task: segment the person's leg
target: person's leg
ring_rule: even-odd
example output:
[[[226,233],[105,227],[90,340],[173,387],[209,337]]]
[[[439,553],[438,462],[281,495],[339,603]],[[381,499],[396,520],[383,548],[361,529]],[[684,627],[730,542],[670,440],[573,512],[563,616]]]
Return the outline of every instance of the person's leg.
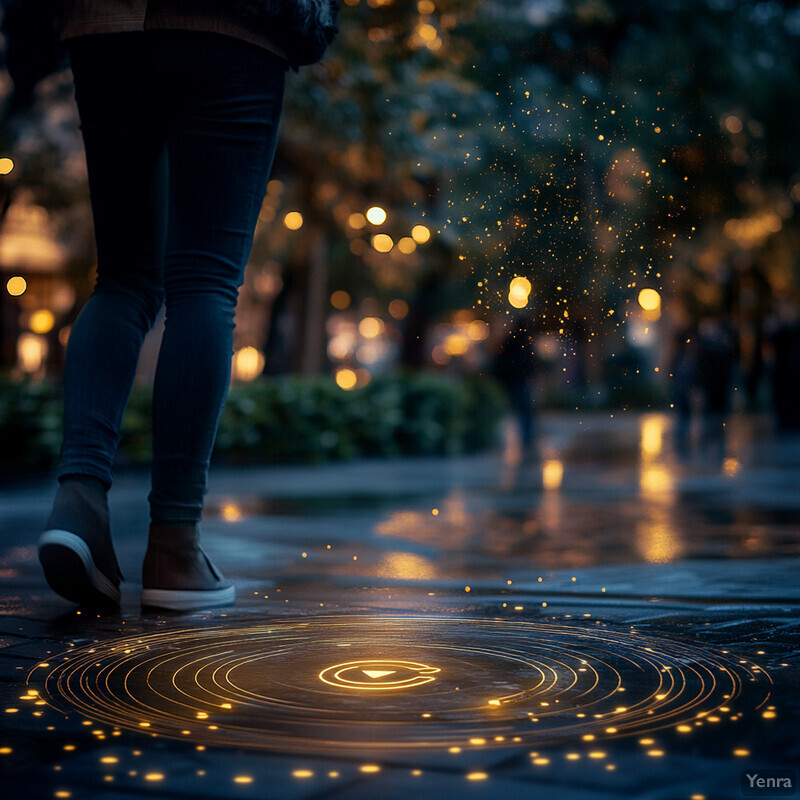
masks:
[[[184,32],[151,32],[152,45],[163,74],[171,77],[166,90],[174,92],[167,134],[169,169],[169,221],[164,261],[166,321],[156,373],[153,401],[153,457],[150,543],[143,573],[143,601],[168,601],[171,590],[176,601],[192,603],[198,598],[179,596],[182,591],[214,590],[220,585],[198,544],[196,525],[201,516],[211,453],[230,378],[235,307],[274,156],[286,68],[269,53],[249,44],[222,36]]]
[[[73,41],[71,55],[87,163],[97,250],[97,279],[93,292],[70,332],[64,368],[64,434],[58,478],[73,474],[93,475],[110,487],[112,480],[112,464],[119,440],[121,420],[131,391],[144,335],[152,326],[163,300],[161,265],[164,244],[166,168],[163,132],[153,109],[158,104],[144,91],[142,37],[136,33],[86,37]]]
[[[98,257],[96,286],[71,330],[64,366],[64,423],[61,456],[57,474],[59,488],[39,549],[48,582],[59,594],[78,602],[119,598],[118,586],[121,575],[111,543],[106,492],[112,482],[112,465],[119,440],[121,420],[131,392],[142,342],[162,303],[161,266],[165,228],[165,162],[162,130],[152,110],[157,105],[144,90],[143,37],[135,34],[84,37],[71,43],[71,57],[86,155]]]

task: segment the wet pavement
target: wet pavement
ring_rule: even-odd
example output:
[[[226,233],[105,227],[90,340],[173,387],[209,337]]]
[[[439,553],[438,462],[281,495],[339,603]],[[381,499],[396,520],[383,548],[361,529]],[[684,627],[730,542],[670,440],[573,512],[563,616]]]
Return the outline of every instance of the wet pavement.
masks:
[[[545,415],[536,453],[520,453],[511,434],[504,451],[463,458],[357,462],[308,467],[214,468],[203,527],[206,550],[239,587],[236,607],[180,615],[141,612],[137,582],[145,545],[147,476],[133,471],[120,475],[111,493],[114,539],[126,582],[118,615],[79,610],[52,594],[41,577],[34,544],[49,509],[53,481],[38,476],[0,489],[0,714],[0,767],[9,796],[94,798],[359,798],[442,797],[591,799],[638,798],[741,798],[743,776],[798,766],[800,718],[800,438],[775,437],[764,419],[732,418],[724,458],[715,463],[700,452],[681,462],[674,454],[666,415]]]

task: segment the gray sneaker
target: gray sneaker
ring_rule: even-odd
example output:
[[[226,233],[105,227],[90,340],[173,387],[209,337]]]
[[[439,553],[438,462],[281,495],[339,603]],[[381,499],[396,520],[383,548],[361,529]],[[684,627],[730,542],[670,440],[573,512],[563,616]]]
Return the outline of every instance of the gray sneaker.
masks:
[[[143,565],[141,606],[178,611],[184,611],[228,605],[235,601],[235,586],[225,579],[199,545],[199,535],[196,526],[174,527],[151,525],[148,546]]]
[[[38,540],[38,555],[48,584],[56,593],[73,602],[88,605],[120,604],[119,584],[123,577],[118,564],[111,539],[107,501],[104,492],[78,481],[70,480],[60,484],[45,531]]]

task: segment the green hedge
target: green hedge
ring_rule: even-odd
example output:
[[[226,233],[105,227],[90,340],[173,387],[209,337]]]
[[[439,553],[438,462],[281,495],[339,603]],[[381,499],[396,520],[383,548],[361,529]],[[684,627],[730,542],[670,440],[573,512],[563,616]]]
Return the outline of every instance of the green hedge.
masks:
[[[492,380],[482,377],[451,378],[425,373],[400,373],[376,378],[365,387],[344,392],[328,378],[303,378],[297,377],[263,378],[231,388],[222,416],[215,449],[216,459],[237,463],[318,462],[333,459],[430,454],[454,455],[490,448],[497,440],[500,421],[507,410],[503,392]],[[52,384],[0,382],[0,472],[48,469],[56,463],[60,441],[61,419],[60,396]],[[150,389],[136,388],[124,417],[118,463],[142,464],[150,458]]]

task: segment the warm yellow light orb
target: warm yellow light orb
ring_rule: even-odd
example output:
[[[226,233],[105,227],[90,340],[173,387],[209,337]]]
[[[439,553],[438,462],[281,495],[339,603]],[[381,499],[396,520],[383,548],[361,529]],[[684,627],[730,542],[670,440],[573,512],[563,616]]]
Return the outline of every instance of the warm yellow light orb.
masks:
[[[470,341],[467,337],[460,334],[451,334],[444,341],[443,346],[446,353],[451,356],[463,356],[468,350],[470,345]]]
[[[291,230],[297,230],[303,226],[303,217],[301,213],[297,211],[291,211],[286,214],[284,218],[284,223],[287,228]]]
[[[10,296],[21,296],[27,289],[27,282],[22,276],[13,276],[7,281],[6,288]]]
[[[365,226],[367,221],[365,216],[359,212],[349,214],[348,223],[352,228],[361,230]]]
[[[398,242],[397,246],[400,251],[405,254],[413,253],[417,246],[416,242],[410,237],[402,237]]]
[[[387,253],[391,251],[394,245],[392,238],[386,234],[379,233],[372,237],[372,245],[375,250],[382,253]]]
[[[422,39],[426,41],[431,41],[437,38],[438,32],[436,28],[429,23],[423,23],[418,27],[417,32]]]
[[[265,363],[265,359],[262,353],[254,347],[250,346],[246,346],[236,351],[233,361],[233,374],[236,379],[243,381],[249,381],[255,379],[262,371]]]
[[[638,297],[638,301],[641,307],[646,311],[655,311],[659,309],[661,305],[661,298],[659,294],[656,290],[649,288],[645,288],[640,291]]]
[[[12,172],[14,168],[14,163],[12,159],[7,157],[2,157],[4,158],[0,158],[0,175],[6,175]]]
[[[338,310],[344,310],[350,306],[351,300],[349,293],[343,290],[337,290],[332,293],[330,299],[331,305]]]
[[[38,334],[45,334],[52,330],[55,322],[55,318],[52,312],[46,309],[42,309],[34,312],[30,317],[29,324],[31,331]]]
[[[343,368],[336,371],[335,378],[336,382],[339,387],[345,390],[352,390],[357,385],[357,374],[351,369],[347,368]]]
[[[411,235],[415,242],[422,244],[426,243],[431,237],[430,230],[425,225],[419,224],[412,227]]]
[[[360,321],[358,328],[361,335],[365,338],[374,338],[380,335],[384,329],[384,325],[383,321],[376,317],[366,317]]]
[[[532,286],[529,280],[524,277],[519,276],[512,279],[510,283],[510,291],[517,293],[523,293],[528,294],[532,291]]]
[[[527,306],[530,292],[532,288],[530,281],[527,278],[518,276],[512,279],[509,286],[508,301],[511,306],[515,308],[523,308]]]
[[[369,222],[374,225],[381,225],[387,220],[387,214],[385,210],[378,206],[373,206],[367,210],[366,217]]]

